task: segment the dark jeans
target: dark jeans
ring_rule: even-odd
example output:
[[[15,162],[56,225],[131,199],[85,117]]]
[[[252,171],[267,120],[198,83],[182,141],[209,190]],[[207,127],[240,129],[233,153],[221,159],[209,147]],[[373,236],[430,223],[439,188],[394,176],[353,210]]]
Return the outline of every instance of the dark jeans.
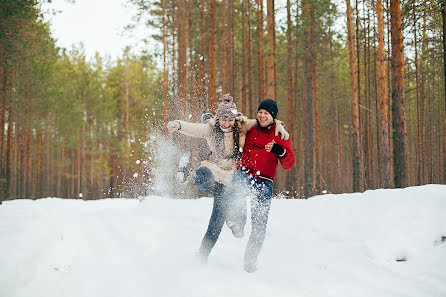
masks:
[[[245,264],[255,264],[264,242],[266,231],[269,213],[271,206],[271,200],[273,188],[273,182],[258,179],[241,170],[237,170],[234,174],[233,183],[233,187],[236,193],[242,193],[244,192],[243,188],[249,187],[252,196],[251,203],[251,218],[252,228],[245,252],[244,259]],[[246,199],[246,195],[239,195],[239,199]],[[243,216],[242,215],[240,219],[244,225]]]
[[[223,184],[216,182],[211,171],[205,167],[201,167],[197,169],[196,174],[195,184],[201,191],[214,196],[213,207],[207,230],[203,238],[199,251],[199,256],[205,261],[206,261],[220,234],[225,221],[225,202],[223,198],[223,193],[226,187]]]

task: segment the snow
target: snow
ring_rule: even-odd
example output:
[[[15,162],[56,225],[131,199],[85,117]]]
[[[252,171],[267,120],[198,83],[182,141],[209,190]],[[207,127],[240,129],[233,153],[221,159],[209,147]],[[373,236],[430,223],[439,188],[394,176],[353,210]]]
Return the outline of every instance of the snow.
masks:
[[[90,201],[51,198],[36,200],[16,200],[4,202],[0,207],[0,297],[92,296],[96,297],[133,296],[248,297],[279,296],[332,296],[349,297],[446,296],[446,185],[428,185],[403,189],[367,191],[363,193],[318,196],[305,200],[273,199],[266,240],[259,260],[259,270],[251,275],[243,271],[243,255],[250,229],[249,221],[243,239],[235,239],[226,225],[206,264],[199,264],[194,257],[206,229],[212,207],[212,198],[203,198],[194,200],[152,196],[141,199],[109,199]]]

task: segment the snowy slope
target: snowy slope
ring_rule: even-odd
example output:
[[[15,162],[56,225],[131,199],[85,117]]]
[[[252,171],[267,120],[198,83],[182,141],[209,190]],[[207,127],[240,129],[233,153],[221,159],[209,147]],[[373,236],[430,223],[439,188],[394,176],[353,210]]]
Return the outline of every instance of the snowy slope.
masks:
[[[336,296],[349,297],[446,296],[446,242],[441,241],[446,235],[446,185],[428,185],[398,190],[377,190],[361,193],[319,196],[306,200],[273,200],[267,236],[259,261],[259,270],[252,275],[243,271],[243,252],[248,238],[235,239],[226,226],[206,265],[197,264],[194,257],[206,228],[212,206],[212,199],[182,200],[151,196],[143,200],[113,199],[90,201],[58,199],[24,200],[7,201],[0,206],[0,297],[90,296],[94,297],[135,296],[173,297],[284,296]],[[249,235],[249,225],[245,233]]]

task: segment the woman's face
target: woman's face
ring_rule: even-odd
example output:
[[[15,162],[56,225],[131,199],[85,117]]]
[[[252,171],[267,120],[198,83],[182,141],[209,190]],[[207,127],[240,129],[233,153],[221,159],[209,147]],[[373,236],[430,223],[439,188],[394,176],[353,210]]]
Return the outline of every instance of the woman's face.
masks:
[[[235,123],[235,119],[221,119],[220,117],[219,122],[219,124],[222,131],[225,132],[231,132]]]
[[[265,127],[273,123],[273,118],[269,112],[263,109],[260,109],[257,114],[257,119],[262,127]]]

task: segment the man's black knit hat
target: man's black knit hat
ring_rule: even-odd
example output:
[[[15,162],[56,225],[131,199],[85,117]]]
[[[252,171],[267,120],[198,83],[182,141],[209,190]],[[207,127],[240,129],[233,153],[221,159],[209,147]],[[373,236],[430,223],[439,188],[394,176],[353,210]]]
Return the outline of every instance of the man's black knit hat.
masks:
[[[278,111],[278,107],[276,103],[273,99],[266,99],[262,101],[261,101],[258,107],[258,111],[261,109],[263,109],[269,112],[273,118],[274,119],[276,118]]]

